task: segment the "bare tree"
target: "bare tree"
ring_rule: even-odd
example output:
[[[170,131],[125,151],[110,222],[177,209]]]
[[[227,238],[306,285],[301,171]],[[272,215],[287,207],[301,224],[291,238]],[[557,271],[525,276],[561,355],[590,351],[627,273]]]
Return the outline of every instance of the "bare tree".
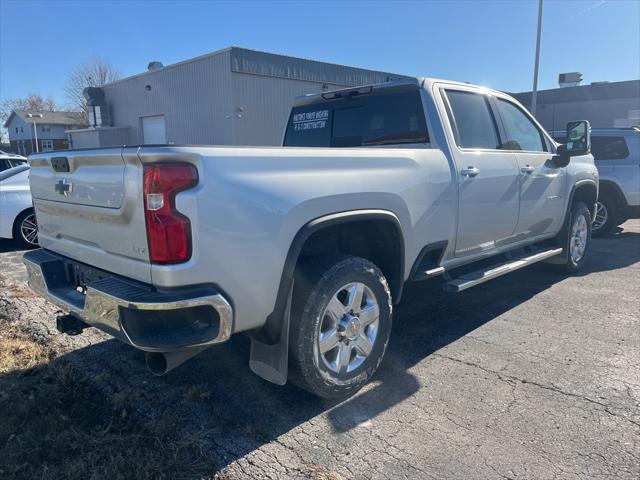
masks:
[[[44,98],[41,94],[31,93],[24,98],[9,98],[5,99],[0,102],[0,137],[2,142],[8,141],[8,136],[6,131],[3,126],[9,117],[12,111],[17,110],[21,110],[31,112],[35,112],[56,111],[58,108],[55,102],[51,96]]]
[[[120,74],[113,65],[101,58],[95,57],[89,61],[78,66],[70,75],[64,88],[67,100],[69,103],[69,108],[76,111],[83,112],[86,117],[87,109],[86,101],[83,95],[83,90],[87,87],[98,87],[117,80],[120,78]]]

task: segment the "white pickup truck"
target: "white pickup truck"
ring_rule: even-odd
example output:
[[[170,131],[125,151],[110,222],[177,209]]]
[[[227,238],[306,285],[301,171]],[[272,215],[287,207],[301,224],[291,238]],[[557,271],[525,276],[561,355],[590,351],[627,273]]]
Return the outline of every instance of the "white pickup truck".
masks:
[[[591,129],[585,120],[568,124],[566,145],[558,145],[516,100],[500,92],[462,83],[420,78],[304,96],[296,100],[285,131],[284,147],[146,146],[41,153],[29,157],[31,190],[38,222],[40,248],[24,255],[31,288],[70,313],[57,318],[59,331],[75,333],[94,326],[146,352],[148,366],[156,375],[168,371],[209,346],[223,342],[243,331],[252,339],[250,366],[265,379],[282,384],[288,379],[324,398],[351,395],[371,378],[383,358],[391,330],[393,305],[400,301],[404,283],[440,276],[445,289],[456,293],[538,261],[556,262],[572,273],[583,266],[589,249],[592,218],[598,193],[598,174],[589,150]]]

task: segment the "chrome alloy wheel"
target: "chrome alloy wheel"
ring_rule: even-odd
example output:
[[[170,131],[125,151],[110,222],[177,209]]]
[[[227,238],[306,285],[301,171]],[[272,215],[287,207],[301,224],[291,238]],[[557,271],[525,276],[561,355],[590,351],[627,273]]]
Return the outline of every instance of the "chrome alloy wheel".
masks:
[[[569,247],[571,258],[576,265],[583,257],[587,246],[588,238],[588,226],[587,221],[584,215],[580,213],[575,220],[572,227]]]
[[[332,296],[322,315],[319,328],[318,343],[317,347],[319,355],[326,367],[334,373],[341,374],[352,372],[360,366],[372,352],[377,337],[380,317],[380,310],[373,292],[364,283],[354,282],[343,286]]]
[[[608,217],[608,211],[605,205],[598,200],[596,203],[596,208],[595,217],[592,226],[592,231],[596,232],[602,228],[607,223]]]
[[[31,245],[37,245],[38,243],[37,234],[38,236],[38,231],[36,217],[34,213],[29,213],[22,221],[20,225],[20,233],[22,237],[25,242]]]

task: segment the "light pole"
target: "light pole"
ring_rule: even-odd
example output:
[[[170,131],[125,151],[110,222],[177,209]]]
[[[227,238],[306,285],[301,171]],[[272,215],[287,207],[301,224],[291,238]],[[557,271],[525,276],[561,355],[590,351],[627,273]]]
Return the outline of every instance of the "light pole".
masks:
[[[43,114],[34,114],[28,113],[26,116],[33,119],[33,124],[35,140],[35,150],[37,154],[39,151],[37,135],[37,130],[35,118],[43,118]]]
[[[537,90],[538,75],[539,65],[540,45],[541,37],[542,17],[543,5],[543,0],[538,0],[538,15],[537,34],[536,47],[535,58],[534,73],[533,82],[532,97],[531,112],[534,117],[536,116]]]

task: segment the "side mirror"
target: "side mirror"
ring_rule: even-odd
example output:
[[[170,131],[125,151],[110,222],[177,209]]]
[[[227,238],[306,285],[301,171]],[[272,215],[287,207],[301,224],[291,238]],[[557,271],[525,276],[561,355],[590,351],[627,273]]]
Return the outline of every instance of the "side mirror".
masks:
[[[569,157],[574,156],[584,155],[589,153],[591,144],[590,137],[591,131],[589,122],[585,120],[581,121],[568,122],[566,130],[566,142],[564,150]]]
[[[585,120],[581,121],[568,122],[566,129],[566,143],[558,146],[556,150],[556,155],[554,159],[555,164],[560,167],[564,167],[568,165],[572,156],[584,155],[590,153],[591,139],[590,141],[591,130],[589,122]]]

